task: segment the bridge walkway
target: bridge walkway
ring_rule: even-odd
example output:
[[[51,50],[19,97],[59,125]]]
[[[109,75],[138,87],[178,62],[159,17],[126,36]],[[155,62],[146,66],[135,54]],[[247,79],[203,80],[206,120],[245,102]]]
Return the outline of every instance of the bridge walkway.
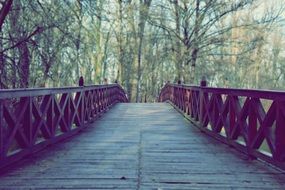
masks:
[[[247,156],[201,132],[181,115],[171,106],[165,103],[143,104],[130,103],[126,104],[122,103],[115,106],[90,126],[75,136],[28,157],[19,162],[0,176],[0,189],[131,189],[154,189],[159,190],[174,189],[250,189],[285,189],[285,174],[257,160],[251,160]]]

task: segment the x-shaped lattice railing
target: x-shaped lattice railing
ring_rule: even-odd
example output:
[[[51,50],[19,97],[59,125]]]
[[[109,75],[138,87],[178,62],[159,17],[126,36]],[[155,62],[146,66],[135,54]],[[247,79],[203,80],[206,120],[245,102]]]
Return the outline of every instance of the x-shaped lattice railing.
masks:
[[[0,168],[8,165],[13,162],[46,146],[68,137],[83,129],[87,124],[91,122],[117,102],[126,102],[128,101],[124,91],[118,84],[112,85],[102,85],[81,87],[61,88],[22,89],[14,90],[0,90]]]
[[[285,92],[278,91],[260,90],[228,89],[181,85],[167,84],[161,91],[158,101],[169,101],[202,130],[207,133],[230,145],[235,147],[254,158],[259,158],[276,165],[284,169],[285,167]]]

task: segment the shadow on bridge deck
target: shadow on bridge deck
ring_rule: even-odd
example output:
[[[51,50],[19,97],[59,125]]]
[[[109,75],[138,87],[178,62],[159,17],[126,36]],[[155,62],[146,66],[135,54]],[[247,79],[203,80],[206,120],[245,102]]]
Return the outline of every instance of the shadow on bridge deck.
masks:
[[[284,189],[285,183],[285,175],[261,162],[249,159],[244,155],[229,147],[207,136],[194,127],[168,104],[162,103],[158,104],[118,104],[91,126],[76,136],[46,149],[23,160],[0,177],[0,189],[158,189],[259,189]]]

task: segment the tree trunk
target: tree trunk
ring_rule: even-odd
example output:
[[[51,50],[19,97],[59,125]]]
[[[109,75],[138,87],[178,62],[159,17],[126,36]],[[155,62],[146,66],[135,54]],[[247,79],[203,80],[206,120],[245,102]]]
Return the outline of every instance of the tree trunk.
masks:
[[[76,64],[75,62],[76,66],[76,70],[75,77],[78,80],[81,75],[82,74],[80,68],[81,63],[80,58],[81,39],[82,17],[82,4],[81,0],[77,0],[78,12],[77,18],[78,26],[78,30],[77,28],[78,32],[76,42]]]
[[[4,54],[2,53],[0,53],[0,89],[4,89],[5,85],[3,84],[5,84],[4,79],[5,69],[4,65],[5,65],[4,61],[5,63]],[[0,47],[1,51],[3,49],[2,38],[3,35],[1,31],[0,36]]]
[[[176,42],[175,52],[176,70],[177,75],[176,77],[176,81],[181,80],[182,78],[182,68],[181,51],[181,44],[180,39],[176,38],[175,42]],[[175,7],[175,18],[176,26],[175,31],[176,29],[176,34],[180,36],[180,31],[181,27],[180,20],[180,13],[179,9],[178,0],[174,0],[173,2]]]
[[[125,85],[124,75],[125,77],[124,68],[124,56],[123,41],[122,37],[123,33],[123,11],[122,0],[117,1],[119,2],[119,35],[118,39],[119,45],[119,66],[118,71],[117,80],[121,82],[122,85]]]
[[[144,34],[144,30],[146,21],[148,14],[149,9],[151,2],[151,0],[140,0],[139,20],[139,27],[138,36],[139,40],[138,49],[138,63],[137,74],[137,78],[136,97],[136,102],[139,102],[140,94],[141,79],[142,71],[141,67],[142,55],[142,49]]]
[[[96,52],[94,64],[94,70],[95,68],[94,77],[93,75],[95,82],[100,83],[102,82],[102,65],[105,64],[105,56],[104,52],[102,56],[102,35],[101,30],[102,20],[101,22],[102,14],[103,0],[98,0],[100,1],[96,1],[96,6],[98,7],[96,15],[97,15],[96,21],[92,21],[96,23],[95,39],[96,51]],[[107,41],[105,44],[106,45]]]
[[[109,39],[110,37],[110,31],[108,31],[106,39],[104,46],[104,48],[103,57],[101,63],[102,61],[102,65],[101,67],[103,68],[103,72],[102,76],[104,76],[101,78],[106,78],[107,64],[107,55],[108,51],[107,53]]]
[[[30,58],[30,54],[27,42],[24,42],[18,47],[20,55],[19,66],[19,70],[20,84],[20,88],[25,88],[29,87],[29,76]]]
[[[139,40],[138,55],[138,61],[137,76],[137,80],[136,95],[136,102],[140,101],[139,100],[140,95],[139,91],[140,93],[141,79],[141,62],[142,46],[143,36],[141,33],[139,36]]]
[[[199,38],[198,40],[199,34],[199,25],[200,13],[199,15],[200,7],[200,0],[196,0],[195,15],[194,35],[193,43],[193,47],[191,57],[190,75],[190,83],[194,83],[195,81],[195,71],[197,58],[199,50],[198,44],[199,42]]]
[[[6,17],[11,9],[13,2],[13,0],[6,0],[3,2],[1,1],[2,6],[0,12],[0,31],[2,31],[2,27],[6,18]]]

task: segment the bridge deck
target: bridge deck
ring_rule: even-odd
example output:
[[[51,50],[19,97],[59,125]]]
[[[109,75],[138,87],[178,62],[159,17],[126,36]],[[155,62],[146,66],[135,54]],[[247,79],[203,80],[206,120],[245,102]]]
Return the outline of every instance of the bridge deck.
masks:
[[[19,163],[9,171],[0,177],[0,189],[119,189],[226,189],[284,189],[285,183],[285,175],[258,161],[250,159],[230,147],[211,138],[202,133],[194,127],[169,105],[162,104],[118,104],[90,127],[74,137],[27,158]]]

